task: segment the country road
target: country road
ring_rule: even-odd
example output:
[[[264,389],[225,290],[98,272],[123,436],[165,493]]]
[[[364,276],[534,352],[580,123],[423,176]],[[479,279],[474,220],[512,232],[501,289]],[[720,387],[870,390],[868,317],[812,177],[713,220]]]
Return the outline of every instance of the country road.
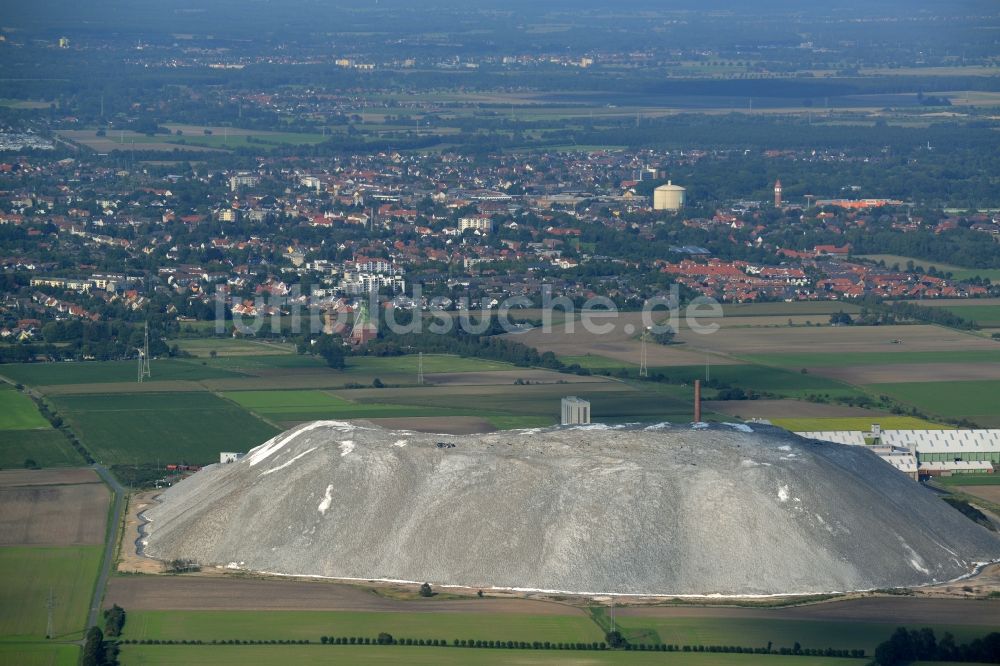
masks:
[[[126,490],[103,465],[94,463],[93,468],[114,493],[114,499],[111,520],[108,528],[105,545],[105,551],[98,580],[94,590],[88,617],[87,628],[98,624],[100,612],[100,607],[114,560],[119,527],[125,500]]]

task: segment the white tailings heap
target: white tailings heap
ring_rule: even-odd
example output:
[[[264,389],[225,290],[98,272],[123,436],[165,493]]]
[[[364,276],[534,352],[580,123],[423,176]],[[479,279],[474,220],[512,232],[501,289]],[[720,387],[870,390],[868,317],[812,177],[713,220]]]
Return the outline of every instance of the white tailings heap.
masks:
[[[560,427],[463,436],[434,435],[325,421],[300,426],[253,450],[239,462],[208,467],[160,495],[162,503],[146,512],[145,554],[165,560],[180,558],[262,572],[350,579],[377,579],[585,593],[689,595],[746,595],[799,594],[924,585],[968,575],[979,564],[1000,559],[1000,540],[864,448],[809,441],[769,426],[746,426]]]

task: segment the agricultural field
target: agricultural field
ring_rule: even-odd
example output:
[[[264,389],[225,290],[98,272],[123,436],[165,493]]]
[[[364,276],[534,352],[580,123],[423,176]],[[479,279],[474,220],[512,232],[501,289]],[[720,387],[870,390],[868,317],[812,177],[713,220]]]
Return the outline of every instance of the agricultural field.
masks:
[[[96,129],[60,131],[59,136],[86,146],[98,152],[108,152],[133,149],[166,151],[183,150],[230,150],[243,147],[253,147],[264,152],[278,145],[314,145],[329,140],[329,136],[319,133],[300,133],[252,130],[224,127],[208,127],[170,124],[166,126],[172,133],[149,135],[132,131],[113,131],[104,136],[98,136]]]
[[[260,666],[284,666],[291,664],[320,663],[324,660],[390,666],[404,663],[414,666],[542,666],[549,664],[565,666],[641,666],[668,663],[680,666],[763,666],[775,663],[775,658],[767,655],[700,654],[680,653],[666,657],[663,653],[478,649],[391,646],[165,646],[127,645],[121,650],[122,662],[133,666],[164,666],[182,663],[191,666],[244,666],[251,663]],[[800,657],[782,656],[779,663],[789,666],[847,666],[858,664],[858,660],[826,657]]]
[[[939,271],[952,274],[954,280],[963,280],[980,277],[996,281],[1000,280],[1000,269],[987,269],[963,267],[945,263],[928,261],[899,255],[883,254],[874,254],[872,255],[860,255],[856,258],[865,259],[874,262],[884,261],[886,266],[891,268],[894,264],[898,264],[902,268],[906,268],[908,262],[912,261],[915,267],[922,267],[925,271],[933,266]]]
[[[136,382],[137,366],[134,361],[106,361],[104,362],[91,362],[6,364],[0,367],[0,374],[16,382],[33,386],[127,382]],[[151,379],[155,381],[172,380],[198,381],[203,379],[242,376],[237,373],[191,361],[176,359],[151,360]]]
[[[39,429],[47,429],[51,427],[48,421],[39,413],[31,399],[27,396],[11,387],[4,385],[0,385],[0,431]]]
[[[759,355],[774,355],[777,348],[783,354],[816,354],[818,349],[834,358],[849,354],[874,353],[883,359],[899,353],[928,352],[960,352],[983,351],[994,353],[998,351],[996,343],[977,336],[942,327],[920,324],[916,325],[837,327],[788,327],[779,329],[722,327],[713,334],[700,335],[681,330],[676,338],[705,351],[744,357],[753,357]]]
[[[945,417],[969,419],[982,427],[1000,427],[1000,412],[998,412],[996,398],[1000,382],[994,381],[944,381],[940,382],[898,383],[873,384],[869,388],[873,391],[887,394],[904,404],[913,406],[925,413]]]
[[[949,351],[935,352],[913,351],[905,349],[895,350],[890,354],[875,352],[833,353],[819,351],[796,353],[768,353],[741,355],[739,356],[753,363],[798,369],[807,368],[873,365],[979,363],[987,362],[1000,364],[1000,344],[994,349],[986,348],[973,351]]]
[[[264,613],[256,611],[131,611],[122,636],[133,639],[258,640],[307,639],[318,641],[321,635],[344,636],[376,636],[383,631],[402,637],[451,639],[506,640],[567,642],[590,642],[603,640],[603,632],[585,615],[544,615],[447,612],[279,611]]]
[[[355,403],[327,392],[315,390],[289,391],[241,391],[225,393],[225,397],[243,407],[271,420],[283,423],[292,423],[312,420],[329,419],[339,420],[420,416],[477,416],[476,412],[467,409],[443,407],[428,407],[396,404],[372,403]]]
[[[965,474],[948,477],[935,477],[934,483],[944,486],[1000,486],[1000,474]]]
[[[13,643],[0,641],[0,663],[22,666],[77,666],[81,649],[76,645],[63,643]]]
[[[176,344],[180,350],[199,358],[211,358],[214,351],[216,357],[247,356],[267,356],[279,354],[295,354],[295,349],[293,345],[285,343],[230,338],[186,338],[170,341],[171,345]]]
[[[244,451],[265,441],[277,433],[277,429],[230,402],[207,392],[176,392],[178,393],[69,395],[52,398],[53,405],[98,460],[127,464],[159,462],[202,464],[218,461],[218,452],[231,450]]]
[[[56,638],[67,640],[78,640],[82,637],[103,548],[95,545],[54,547],[38,546],[0,546],[0,587],[4,592],[0,605],[0,643],[10,639],[25,640],[43,639],[46,630],[47,616],[46,603],[50,590],[55,600],[54,629]]]
[[[593,419],[612,422],[691,419],[691,397],[689,387],[645,384],[642,391],[623,383],[614,382],[605,384],[538,385],[500,387],[492,386],[454,386],[401,389],[364,389],[336,392],[338,396],[348,397],[360,403],[377,403],[389,400],[393,403],[433,408],[457,404],[472,413],[486,416],[491,415],[530,416],[558,418],[560,399],[567,395],[574,395],[591,401]]]
[[[797,642],[806,648],[864,649],[871,655],[877,645],[888,638],[896,628],[897,623],[857,622],[830,622],[807,620],[740,618],[669,618],[635,617],[622,614],[617,617],[617,624],[627,639],[635,642],[675,644],[732,645],[766,646],[770,641],[776,647],[791,647]],[[953,633],[959,643],[983,636],[983,627],[963,625],[944,625],[933,627],[939,637],[946,631]]]
[[[918,429],[941,430],[955,429],[951,426],[943,425],[914,417],[887,415],[878,415],[874,421],[869,417],[836,417],[826,418],[822,417],[806,418],[781,418],[771,419],[774,424],[794,432],[807,432],[841,430],[870,431],[872,423],[878,423],[883,430],[901,430]]]
[[[956,315],[968,320],[974,321],[982,327],[993,328],[1000,327],[1000,305],[952,305],[946,306],[946,309]]]
[[[22,481],[30,482],[34,471],[23,471],[16,478],[0,477],[0,546],[16,545],[31,546],[76,546],[99,545],[103,543],[110,497],[107,488],[94,474],[90,483],[72,483],[45,485],[24,485]]]
[[[39,467],[63,467],[83,464],[82,458],[71,446],[62,432],[50,428],[43,430],[0,430],[0,468],[4,469],[24,467],[26,461],[34,461]]]

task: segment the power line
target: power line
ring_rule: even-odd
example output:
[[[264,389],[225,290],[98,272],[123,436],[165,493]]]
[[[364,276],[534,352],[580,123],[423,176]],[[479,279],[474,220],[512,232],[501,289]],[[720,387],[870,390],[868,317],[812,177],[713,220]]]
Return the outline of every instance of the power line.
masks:
[[[648,377],[647,356],[647,332],[644,330],[641,336],[641,354],[639,374],[640,377]]]
[[[48,639],[54,637],[54,619],[55,599],[51,586],[46,600],[47,618],[46,638]]]

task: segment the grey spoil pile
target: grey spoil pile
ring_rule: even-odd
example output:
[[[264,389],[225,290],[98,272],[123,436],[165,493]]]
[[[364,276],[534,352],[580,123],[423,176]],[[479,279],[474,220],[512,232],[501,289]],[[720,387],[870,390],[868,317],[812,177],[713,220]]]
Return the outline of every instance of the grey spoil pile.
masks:
[[[326,421],[298,427],[257,448],[238,463],[210,466],[162,494],[162,503],[147,512],[145,553],[159,559],[190,558],[202,564],[286,574],[599,593],[746,595],[825,592],[919,585],[961,577],[981,562],[1000,559],[1000,541],[865,449],[805,440],[773,427],[739,426],[567,427],[466,436],[429,435]]]

